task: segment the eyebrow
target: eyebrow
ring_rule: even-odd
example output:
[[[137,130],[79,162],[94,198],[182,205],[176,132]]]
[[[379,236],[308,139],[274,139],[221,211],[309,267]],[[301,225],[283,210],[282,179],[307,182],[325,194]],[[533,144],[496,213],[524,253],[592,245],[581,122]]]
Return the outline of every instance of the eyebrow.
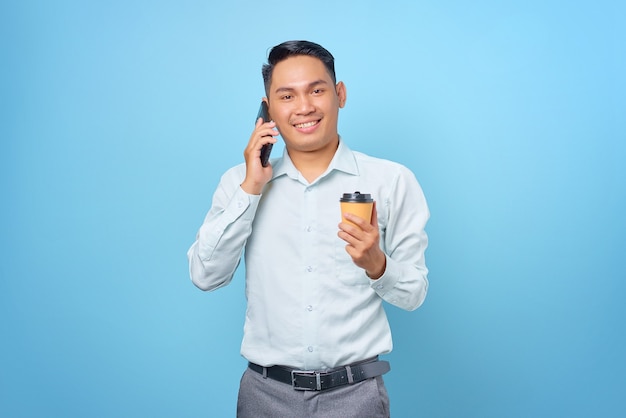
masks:
[[[308,84],[307,88],[310,89],[316,86],[321,84],[328,85],[328,82],[322,79],[319,79]],[[278,87],[275,91],[275,93],[287,92],[291,92],[296,90],[295,89],[291,87]]]

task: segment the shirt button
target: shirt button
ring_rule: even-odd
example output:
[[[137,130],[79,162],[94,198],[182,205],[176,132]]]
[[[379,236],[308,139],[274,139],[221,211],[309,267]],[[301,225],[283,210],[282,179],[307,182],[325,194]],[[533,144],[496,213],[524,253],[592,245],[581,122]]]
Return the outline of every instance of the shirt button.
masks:
[[[379,289],[383,289],[384,286],[380,284],[376,286],[376,289],[381,290]]]
[[[313,306],[312,305],[308,305],[306,309],[310,312],[311,311],[313,310]]]
[[[306,269],[307,272],[311,272],[313,271],[313,267],[311,266],[307,266]]]
[[[310,345],[307,349],[309,352],[313,352],[314,350],[315,349],[311,346]]]
[[[307,226],[306,228],[306,232],[311,232],[312,228],[311,226]]]

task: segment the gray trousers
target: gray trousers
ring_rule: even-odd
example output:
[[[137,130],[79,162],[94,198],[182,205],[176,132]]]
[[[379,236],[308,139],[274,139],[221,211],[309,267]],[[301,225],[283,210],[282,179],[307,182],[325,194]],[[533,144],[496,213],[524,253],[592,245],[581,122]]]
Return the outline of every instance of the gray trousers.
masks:
[[[312,418],[316,417],[333,418],[389,418],[389,400],[382,376],[368,379],[358,383],[323,391],[302,391],[294,390],[290,385],[267,378],[247,368],[241,379],[237,407],[237,418]]]

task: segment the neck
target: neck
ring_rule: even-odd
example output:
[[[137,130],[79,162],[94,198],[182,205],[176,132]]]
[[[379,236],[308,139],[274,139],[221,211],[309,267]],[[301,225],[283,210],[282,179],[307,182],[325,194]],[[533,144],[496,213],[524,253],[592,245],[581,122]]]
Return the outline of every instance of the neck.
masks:
[[[289,156],[297,170],[303,175],[306,180],[310,183],[314,181],[326,171],[338,148],[339,140],[336,141],[321,149],[313,151],[308,151],[288,149]]]

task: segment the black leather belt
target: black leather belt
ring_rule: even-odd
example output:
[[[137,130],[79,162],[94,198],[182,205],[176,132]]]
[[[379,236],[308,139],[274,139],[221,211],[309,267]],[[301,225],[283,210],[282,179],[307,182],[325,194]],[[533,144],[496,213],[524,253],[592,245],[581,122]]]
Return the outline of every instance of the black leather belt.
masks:
[[[323,371],[309,371],[293,369],[282,366],[278,366],[264,367],[253,363],[249,363],[248,367],[252,370],[268,378],[290,385],[296,390],[320,391],[358,382],[387,373],[390,369],[390,364],[386,361],[373,360],[363,362]]]

